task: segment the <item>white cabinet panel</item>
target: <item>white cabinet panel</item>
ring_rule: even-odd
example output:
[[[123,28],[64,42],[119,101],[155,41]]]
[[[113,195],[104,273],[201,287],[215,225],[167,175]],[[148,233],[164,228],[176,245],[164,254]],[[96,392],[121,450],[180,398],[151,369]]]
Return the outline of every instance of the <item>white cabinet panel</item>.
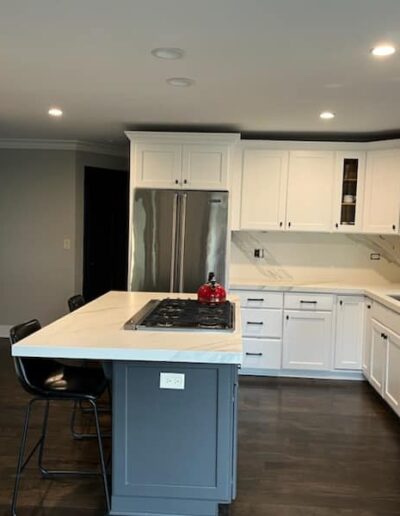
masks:
[[[328,370],[332,369],[332,314],[329,312],[311,312],[289,311],[285,310],[284,315],[283,346],[283,368],[309,370]]]
[[[364,331],[364,298],[357,296],[341,296],[337,298],[336,325],[335,358],[334,365],[335,369],[361,369],[362,349]]]
[[[399,416],[400,414],[400,336],[389,330],[385,330],[384,335],[384,339],[386,342],[386,364],[385,371],[384,394],[384,398],[392,407]]]
[[[253,229],[266,230],[283,229],[285,221],[288,159],[289,151],[278,151],[259,149],[245,149],[243,155],[242,186],[241,219],[241,229]]]
[[[364,218],[363,231],[373,233],[398,233],[400,198],[400,151],[371,151],[367,153],[367,161],[365,191]]]
[[[371,318],[372,300],[367,298],[365,302],[365,311],[364,334],[363,344],[362,361],[362,368],[364,376],[369,380],[370,372],[371,343],[372,333],[372,329],[371,325],[372,317]]]
[[[202,144],[183,145],[182,176],[182,184],[184,188],[195,189],[225,190],[228,189],[228,150],[227,146]]]
[[[370,369],[370,382],[381,395],[383,395],[384,372],[385,366],[386,347],[386,343],[383,337],[386,328],[372,318],[371,325],[371,346]]]
[[[242,330],[243,336],[256,337],[265,337],[280,338],[282,335],[282,310],[262,309],[257,309],[243,308],[241,312],[242,324]]]
[[[157,143],[142,144],[137,144],[134,153],[134,161],[133,165],[134,173],[134,185],[139,187],[160,188],[168,188],[180,186],[181,176],[181,145]]]
[[[289,165],[287,199],[286,226],[288,230],[311,231],[331,231],[334,182],[334,153],[327,151],[294,151],[289,153]]]
[[[280,369],[281,365],[282,343],[281,339],[262,339],[244,338],[243,342],[244,358],[242,367],[250,369]]]

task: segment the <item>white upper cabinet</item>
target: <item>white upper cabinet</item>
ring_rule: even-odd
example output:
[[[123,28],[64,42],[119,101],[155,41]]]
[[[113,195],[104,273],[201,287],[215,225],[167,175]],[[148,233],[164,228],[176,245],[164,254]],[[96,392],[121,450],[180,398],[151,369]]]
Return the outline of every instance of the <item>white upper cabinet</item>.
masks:
[[[228,189],[228,146],[214,145],[192,144],[190,145],[183,145],[182,168],[181,184],[183,188],[196,189],[208,189],[213,190],[224,189]]]
[[[182,147],[179,145],[163,143],[140,143],[135,146],[134,153],[134,161],[133,165],[135,186],[151,188],[168,188],[180,186],[182,173]]]
[[[131,169],[132,187],[157,188],[171,188],[207,190],[229,190],[229,183],[230,150],[238,140],[238,134],[179,133],[128,132],[127,136],[131,141]]]
[[[289,151],[255,149],[244,149],[243,154],[241,212],[240,225],[241,229],[250,230],[276,230],[283,229],[285,222],[286,198],[288,163]]]
[[[341,232],[361,232],[362,226],[365,174],[365,152],[336,152],[335,179],[335,192],[333,217],[334,231]]]
[[[289,160],[287,199],[286,226],[288,230],[324,232],[331,231],[332,219],[333,192],[335,171],[334,166],[335,153],[328,151],[302,151],[290,151]]]
[[[334,365],[335,369],[346,369],[357,370],[362,368],[362,349],[364,333],[364,296],[339,296],[337,299],[336,324],[335,358]]]
[[[363,231],[369,233],[389,233],[393,234],[399,232],[400,185],[400,151],[394,150],[387,151],[371,151],[367,153],[367,160],[365,190]]]

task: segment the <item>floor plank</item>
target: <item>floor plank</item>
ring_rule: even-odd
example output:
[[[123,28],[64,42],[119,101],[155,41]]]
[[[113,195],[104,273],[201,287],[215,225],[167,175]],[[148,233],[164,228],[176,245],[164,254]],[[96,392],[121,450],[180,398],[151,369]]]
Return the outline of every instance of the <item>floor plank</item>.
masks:
[[[233,516],[400,516],[400,427],[398,418],[365,382],[326,381],[246,377],[240,380],[238,482],[238,496],[228,513]],[[19,516],[95,516],[103,514],[104,503],[99,479],[77,479],[69,481],[52,481],[40,479],[34,461],[24,473],[19,501]],[[0,515],[8,515],[25,404],[29,398],[18,385],[9,354],[9,345],[5,339],[0,339],[0,384],[2,394],[0,400]],[[71,439],[68,428],[70,408],[58,403],[52,410],[50,420],[50,434],[46,457],[50,465],[61,464],[65,466],[89,468],[97,466],[97,453],[95,442],[76,442]],[[38,435],[41,421],[41,411],[37,410],[33,418],[32,433]]]

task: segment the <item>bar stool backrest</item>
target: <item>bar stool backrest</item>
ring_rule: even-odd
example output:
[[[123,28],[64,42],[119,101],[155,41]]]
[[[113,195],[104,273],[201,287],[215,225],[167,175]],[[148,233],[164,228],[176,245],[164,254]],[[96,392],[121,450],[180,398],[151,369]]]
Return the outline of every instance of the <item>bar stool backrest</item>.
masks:
[[[68,299],[68,305],[70,312],[72,312],[85,305],[86,303],[84,298],[82,294],[77,294]]]
[[[50,372],[58,368],[58,364],[55,360],[44,358],[18,357],[13,356],[13,360],[18,380],[24,389],[31,394],[36,395],[41,395],[45,394],[44,381],[48,376]],[[42,328],[37,318],[17,325],[10,329],[10,340],[12,345]]]

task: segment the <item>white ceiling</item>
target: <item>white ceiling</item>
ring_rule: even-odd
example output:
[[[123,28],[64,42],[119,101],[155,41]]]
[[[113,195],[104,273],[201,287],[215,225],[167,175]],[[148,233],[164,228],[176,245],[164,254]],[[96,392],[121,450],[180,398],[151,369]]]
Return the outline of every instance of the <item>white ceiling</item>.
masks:
[[[115,143],[125,141],[122,130],[158,126],[253,132],[307,132],[368,133],[400,129],[400,0],[33,0],[0,0],[0,137],[76,139]],[[369,53],[369,49],[378,42],[387,40],[398,46],[399,52],[390,58],[376,60]],[[184,59],[173,61],[155,59],[149,52],[156,47],[180,47],[186,52]],[[164,80],[175,76],[191,77],[197,82],[190,88],[170,87]],[[46,115],[49,105],[59,105],[65,112],[63,119],[51,119]],[[338,116],[332,121],[321,121],[318,114],[323,110],[334,110]]]

